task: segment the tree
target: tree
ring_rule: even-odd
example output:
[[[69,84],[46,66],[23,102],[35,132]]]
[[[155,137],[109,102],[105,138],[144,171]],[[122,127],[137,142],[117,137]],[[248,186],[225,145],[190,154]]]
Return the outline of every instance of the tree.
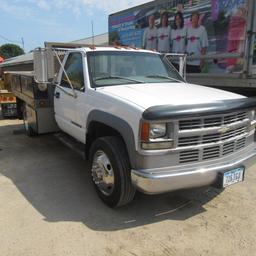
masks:
[[[13,44],[5,44],[0,47],[0,55],[4,57],[6,59],[20,55],[24,54],[24,52],[22,48],[17,45]]]

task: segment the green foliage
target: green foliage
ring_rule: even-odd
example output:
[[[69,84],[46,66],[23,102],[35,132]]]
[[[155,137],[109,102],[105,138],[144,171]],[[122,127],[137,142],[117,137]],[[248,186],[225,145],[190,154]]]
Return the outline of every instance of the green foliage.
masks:
[[[5,44],[1,46],[0,47],[0,56],[4,57],[6,59],[20,55],[24,54],[24,53],[23,49],[18,46],[19,45],[11,44]]]

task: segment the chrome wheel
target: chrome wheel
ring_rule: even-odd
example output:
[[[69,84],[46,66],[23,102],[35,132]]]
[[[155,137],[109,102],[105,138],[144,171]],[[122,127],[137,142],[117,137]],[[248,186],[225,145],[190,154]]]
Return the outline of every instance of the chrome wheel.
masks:
[[[108,157],[102,150],[98,150],[94,155],[93,160],[91,172],[92,174],[93,180],[95,184],[103,194],[108,196],[109,195],[113,192],[114,188],[114,172],[110,161]]]
[[[91,145],[89,154],[91,174],[95,189],[98,195],[105,204],[111,207],[119,207],[128,203],[133,199],[136,190],[131,181],[131,168],[129,163],[129,159],[127,153],[125,149],[125,145],[120,137],[113,136],[98,137]]]

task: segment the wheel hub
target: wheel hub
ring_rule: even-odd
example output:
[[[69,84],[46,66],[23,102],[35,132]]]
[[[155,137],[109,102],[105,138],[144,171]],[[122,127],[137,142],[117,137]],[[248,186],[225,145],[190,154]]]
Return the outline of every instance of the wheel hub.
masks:
[[[91,169],[93,181],[102,193],[106,195],[110,195],[113,191],[114,187],[114,174],[112,166],[110,161],[108,157],[102,150],[98,150],[95,154],[93,158],[92,169]]]

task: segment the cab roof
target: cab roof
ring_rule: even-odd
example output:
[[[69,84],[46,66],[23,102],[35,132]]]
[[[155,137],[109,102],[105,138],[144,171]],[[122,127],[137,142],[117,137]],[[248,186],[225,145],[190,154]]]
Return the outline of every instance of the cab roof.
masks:
[[[86,52],[90,52],[109,51],[114,51],[131,52],[141,52],[150,53],[154,53],[158,54],[159,53],[153,50],[147,50],[134,47],[122,46],[93,46],[93,45],[91,46],[82,47],[76,48],[65,48],[66,51],[69,50],[71,51],[82,50]],[[58,48],[61,49],[63,48]]]

